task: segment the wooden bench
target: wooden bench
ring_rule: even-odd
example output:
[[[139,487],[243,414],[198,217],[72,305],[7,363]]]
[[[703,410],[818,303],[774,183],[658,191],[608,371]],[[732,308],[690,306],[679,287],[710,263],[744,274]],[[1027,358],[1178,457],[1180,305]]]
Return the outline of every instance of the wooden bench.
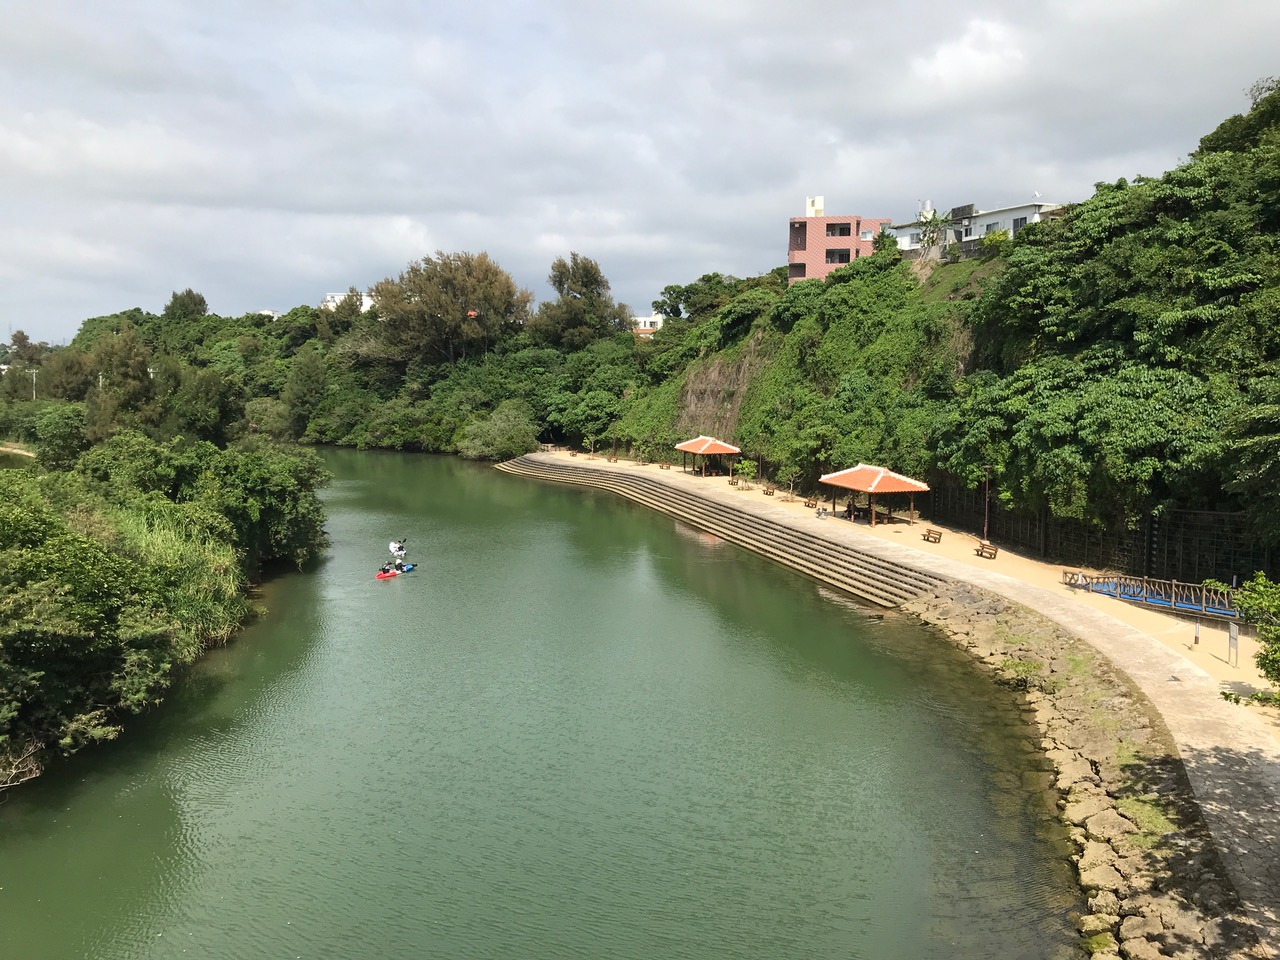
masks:
[[[922,534],[922,539],[932,543],[940,543],[943,531],[932,528],[927,528]]]
[[[739,477],[731,477],[728,481],[729,485],[739,485]]]
[[[816,498],[809,498],[805,500],[804,504],[806,508],[817,508],[817,502]]]
[[[764,488],[763,492],[765,496],[775,496],[775,488],[770,486]]]
[[[618,458],[615,456],[610,456],[607,458],[607,462],[614,463],[618,462]]]
[[[995,545],[988,542],[980,542],[975,549],[976,556],[988,559],[994,559],[997,557],[998,549]]]
[[[671,468],[671,464],[668,462],[659,462],[659,469],[669,470]]]
[[[576,451],[569,451],[569,455],[572,457],[576,457],[578,455]]]

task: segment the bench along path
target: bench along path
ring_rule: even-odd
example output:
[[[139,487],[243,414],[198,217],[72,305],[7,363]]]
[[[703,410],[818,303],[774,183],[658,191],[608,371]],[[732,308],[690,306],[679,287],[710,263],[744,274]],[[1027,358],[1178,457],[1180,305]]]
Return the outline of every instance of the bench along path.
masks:
[[[498,466],[511,473],[608,489],[760,553],[816,579],[883,606],[898,606],[950,581],[964,581],[1042,613],[1095,648],[1129,676],[1160,713],[1178,749],[1198,802],[1228,871],[1262,939],[1264,956],[1280,956],[1272,944],[1280,943],[1280,745],[1265,724],[1247,710],[1222,700],[1219,683],[1201,668],[1143,631],[1073,598],[1005,575],[994,568],[979,568],[862,533],[853,524],[789,510],[772,500],[749,498],[716,478],[704,478],[627,463],[571,462],[554,454],[532,454]]]

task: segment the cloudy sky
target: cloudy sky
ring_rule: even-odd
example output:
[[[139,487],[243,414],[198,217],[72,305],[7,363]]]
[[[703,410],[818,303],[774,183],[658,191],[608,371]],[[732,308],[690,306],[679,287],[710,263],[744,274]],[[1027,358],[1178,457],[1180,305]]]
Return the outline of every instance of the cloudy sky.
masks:
[[[1261,77],[1280,74],[1280,4],[1273,0],[996,0],[832,3],[809,0],[498,0],[479,4],[425,0],[111,0],[4,0],[0,16],[0,336],[21,328],[38,341],[65,342],[86,318],[136,306],[159,313],[173,291],[194,288],[222,315],[318,303],[326,292],[366,287],[437,251],[485,251],[540,300],[552,295],[545,279],[554,258],[576,252],[599,261],[618,299],[645,316],[663,287],[714,272],[753,277],[786,262],[787,218],[803,214],[806,196],[824,195],[827,213],[911,220],[923,198],[942,208],[970,202],[987,209],[1031,199],[1083,200],[1097,181],[1161,173],[1180,162],[1219,121],[1248,108],[1247,87]]]

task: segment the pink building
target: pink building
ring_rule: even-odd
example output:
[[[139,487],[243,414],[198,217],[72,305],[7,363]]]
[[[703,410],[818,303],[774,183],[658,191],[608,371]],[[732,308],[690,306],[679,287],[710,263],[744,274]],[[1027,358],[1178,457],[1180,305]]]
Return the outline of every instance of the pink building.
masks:
[[[854,216],[824,216],[824,197],[806,198],[806,216],[791,218],[788,257],[788,281],[823,278],[833,270],[858,258],[871,255],[874,251],[873,241],[876,235],[891,224],[891,218],[865,218]]]

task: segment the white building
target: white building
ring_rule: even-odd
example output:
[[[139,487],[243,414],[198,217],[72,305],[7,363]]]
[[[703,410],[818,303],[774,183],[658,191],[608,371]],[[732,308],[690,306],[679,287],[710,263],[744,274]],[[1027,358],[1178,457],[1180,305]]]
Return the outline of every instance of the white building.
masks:
[[[349,295],[349,292],[338,292],[336,293],[327,293],[320,304],[320,309],[333,310]],[[361,294],[361,313],[368,311],[374,304],[372,296],[366,292]]]
[[[651,337],[656,330],[661,329],[665,319],[662,315],[656,313],[649,317],[633,317],[633,330],[636,335],[647,337]]]
[[[981,211],[973,204],[952,208],[945,216],[946,226],[939,243],[943,249],[959,243],[966,254],[971,252],[984,235],[1003,230],[1012,238],[1026,225],[1060,216],[1065,208],[1063,204],[1044,202],[1036,199],[1031,202]],[[895,225],[892,229],[901,251],[919,251],[921,246],[920,228],[916,222]],[[933,211],[930,201],[923,201],[917,219],[927,218]]]

